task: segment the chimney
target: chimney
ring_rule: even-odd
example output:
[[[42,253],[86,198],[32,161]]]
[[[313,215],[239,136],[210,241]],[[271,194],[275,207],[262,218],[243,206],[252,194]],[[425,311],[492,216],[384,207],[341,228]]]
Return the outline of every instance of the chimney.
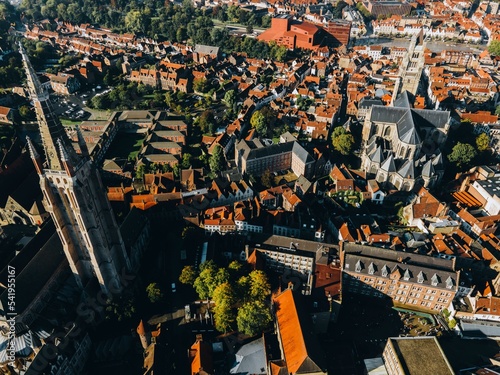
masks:
[[[247,243],[245,246],[245,260],[248,260],[250,254],[249,253],[249,246]]]
[[[288,283],[288,289],[292,289],[293,291],[294,283],[290,281]]]

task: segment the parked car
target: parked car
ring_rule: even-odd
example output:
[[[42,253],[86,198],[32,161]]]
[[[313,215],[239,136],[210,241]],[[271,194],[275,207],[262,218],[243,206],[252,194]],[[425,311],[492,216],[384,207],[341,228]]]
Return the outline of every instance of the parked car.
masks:
[[[176,291],[176,285],[177,284],[173,283],[171,285],[172,292],[175,293]]]

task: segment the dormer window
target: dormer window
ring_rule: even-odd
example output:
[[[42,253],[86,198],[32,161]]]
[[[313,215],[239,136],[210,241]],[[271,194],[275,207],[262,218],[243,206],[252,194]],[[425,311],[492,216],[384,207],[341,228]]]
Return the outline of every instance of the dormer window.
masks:
[[[387,265],[384,265],[382,269],[382,275],[383,277],[387,277],[389,273],[389,267],[388,269]]]
[[[363,270],[363,265],[361,261],[359,259],[357,263],[356,262],[355,271],[357,272],[361,272],[362,268]]]
[[[425,277],[422,271],[420,271],[417,277],[418,284],[419,283],[423,283],[425,279]]]
[[[454,284],[453,279],[449,276],[446,281],[446,288],[450,289],[452,288]]]
[[[432,286],[437,286],[439,282],[439,276],[438,278],[437,274],[434,274],[431,279],[431,282]]]
[[[406,282],[407,281],[411,278],[411,274],[409,270],[407,268],[404,273],[403,278]]]
[[[370,263],[368,270],[369,274],[372,275],[376,272],[376,266],[372,263],[374,262]]]

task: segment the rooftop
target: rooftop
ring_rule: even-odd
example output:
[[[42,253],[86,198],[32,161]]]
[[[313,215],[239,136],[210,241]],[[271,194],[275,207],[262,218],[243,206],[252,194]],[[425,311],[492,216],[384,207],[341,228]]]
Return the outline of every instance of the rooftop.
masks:
[[[390,338],[387,345],[392,344],[403,368],[405,374],[418,375],[426,375],[430,374],[439,375],[453,374],[454,373],[437,340],[435,337],[418,337],[414,338]]]

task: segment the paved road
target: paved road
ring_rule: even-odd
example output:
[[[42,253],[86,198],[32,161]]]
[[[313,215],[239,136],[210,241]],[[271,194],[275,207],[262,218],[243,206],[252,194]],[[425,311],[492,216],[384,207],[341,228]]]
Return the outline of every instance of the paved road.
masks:
[[[439,53],[444,50],[470,51],[475,53],[479,53],[486,49],[486,44],[482,45],[477,45],[458,43],[439,41],[429,41],[425,44],[431,51]],[[388,47],[407,47],[409,43],[409,40],[404,38],[397,39],[370,37],[356,39],[356,45],[380,45]]]

